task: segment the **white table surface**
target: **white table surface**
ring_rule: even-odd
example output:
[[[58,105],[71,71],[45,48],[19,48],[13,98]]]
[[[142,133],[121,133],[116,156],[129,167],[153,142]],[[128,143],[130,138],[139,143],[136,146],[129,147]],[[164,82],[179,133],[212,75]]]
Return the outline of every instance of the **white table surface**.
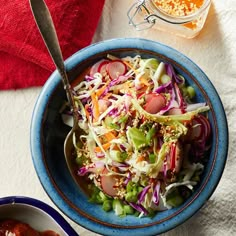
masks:
[[[228,159],[223,176],[216,190],[210,199],[200,211],[185,223],[178,227],[164,234],[168,236],[179,235],[183,236],[192,235],[209,236],[236,235],[236,125],[236,7],[235,0],[214,0],[212,5],[204,28],[198,37],[191,39],[185,39],[152,29],[144,31],[137,31],[128,24],[128,20],[126,14],[127,10],[134,1],[128,0],[107,0],[103,12],[96,34],[94,37],[94,42],[117,37],[140,37],[155,40],[175,48],[186,55],[199,65],[208,76],[214,85],[220,96],[226,111],[229,128],[229,148]],[[35,172],[31,158],[29,141],[30,135],[30,125],[33,108],[37,98],[41,90],[41,87],[20,90],[0,91],[0,125],[1,129],[0,148],[0,197],[12,195],[21,195],[33,197],[42,200],[57,209],[44,191]],[[95,234],[77,225],[65,217],[81,236],[91,236]]]

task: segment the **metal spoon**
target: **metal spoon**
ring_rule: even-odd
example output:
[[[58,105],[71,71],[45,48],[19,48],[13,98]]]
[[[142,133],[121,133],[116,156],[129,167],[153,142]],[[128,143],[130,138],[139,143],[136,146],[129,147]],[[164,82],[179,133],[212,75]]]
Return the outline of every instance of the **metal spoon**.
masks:
[[[43,0],[30,0],[31,9],[40,32],[49,52],[54,63],[59,73],[60,73],[61,77],[71,109],[73,113],[73,126],[71,130],[68,134],[64,142],[64,153],[66,161],[70,171],[72,172],[72,152],[74,148],[73,145],[73,135],[80,134],[80,129],[78,123],[77,109],[75,103],[72,93],[71,88],[66,71],[62,54],[59,44],[58,39],[54,25],[48,8]]]

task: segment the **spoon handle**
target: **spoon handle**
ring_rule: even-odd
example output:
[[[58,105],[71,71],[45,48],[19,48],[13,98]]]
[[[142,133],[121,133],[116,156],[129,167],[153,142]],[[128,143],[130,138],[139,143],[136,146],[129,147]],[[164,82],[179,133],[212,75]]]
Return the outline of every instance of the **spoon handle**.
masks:
[[[61,76],[64,85],[64,89],[65,89],[67,94],[67,98],[70,104],[72,109],[73,109],[74,119],[76,119],[76,108],[75,104],[71,90],[71,88],[67,75],[65,68],[64,62],[58,39],[52,18],[48,8],[44,0],[30,0],[30,4],[33,15],[42,37],[47,48],[55,65]]]

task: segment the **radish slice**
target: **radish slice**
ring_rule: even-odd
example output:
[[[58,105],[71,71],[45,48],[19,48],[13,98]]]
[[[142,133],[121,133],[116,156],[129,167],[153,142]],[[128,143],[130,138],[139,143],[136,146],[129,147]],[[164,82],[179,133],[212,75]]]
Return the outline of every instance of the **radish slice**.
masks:
[[[166,100],[164,96],[160,94],[149,94],[145,96],[146,100],[146,104],[144,105],[144,109],[149,113],[154,114],[158,113],[160,110],[166,106]]]
[[[184,113],[182,109],[180,108],[172,108],[166,113],[169,115],[179,115]]]
[[[150,94],[145,94],[145,102],[148,103],[150,102],[153,97],[156,97],[160,95],[157,93],[148,93]]]
[[[106,62],[107,65],[108,61],[108,60],[103,59],[99,61],[92,66],[90,70],[90,76],[92,76],[96,73],[99,72],[99,69],[101,66],[102,65]]]
[[[205,135],[205,137],[207,140],[210,136],[211,132],[211,128],[209,120],[204,116],[200,114],[199,117],[200,120],[203,126],[203,131]]]
[[[102,74],[104,74],[106,71],[107,64],[111,61],[105,60],[103,62],[102,61],[98,67],[98,72]]]
[[[192,126],[189,130],[189,137],[187,137],[191,140],[197,140],[201,138],[203,133],[202,126],[197,117],[195,117],[192,121]]]
[[[116,177],[115,175],[106,175],[109,173],[107,169],[105,168],[102,173],[101,180],[101,186],[104,192],[108,195],[113,197],[117,195],[118,190],[115,188],[114,187],[117,182]]]
[[[119,60],[116,60],[109,62],[107,65],[106,69],[109,75],[112,80],[116,79],[118,76],[123,75],[124,75],[127,69],[125,64],[121,61]]]
[[[177,173],[181,170],[183,159],[183,152],[182,150],[183,148],[180,142],[176,142],[171,144],[170,149],[169,155],[167,155],[165,161],[164,159],[163,165],[160,171],[160,175],[164,177],[164,178],[168,177],[167,172],[169,171]]]
[[[183,156],[182,150],[182,146],[181,146],[180,142],[175,142],[177,143],[173,143],[171,144],[170,153],[170,164],[169,168],[171,171],[175,171],[177,173],[179,172],[182,166]]]
[[[211,131],[211,129],[209,121],[206,117],[200,114],[192,120],[192,126],[189,130],[189,139],[192,140],[207,140],[209,138]]]

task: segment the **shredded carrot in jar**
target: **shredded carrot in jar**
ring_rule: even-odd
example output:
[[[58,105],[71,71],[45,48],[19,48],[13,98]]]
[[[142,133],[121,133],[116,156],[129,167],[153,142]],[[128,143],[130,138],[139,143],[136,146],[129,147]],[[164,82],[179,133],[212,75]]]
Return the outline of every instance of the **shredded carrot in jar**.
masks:
[[[160,9],[169,15],[174,16],[186,16],[194,13],[195,12],[203,5],[204,1],[205,0],[153,0],[154,4]]]

